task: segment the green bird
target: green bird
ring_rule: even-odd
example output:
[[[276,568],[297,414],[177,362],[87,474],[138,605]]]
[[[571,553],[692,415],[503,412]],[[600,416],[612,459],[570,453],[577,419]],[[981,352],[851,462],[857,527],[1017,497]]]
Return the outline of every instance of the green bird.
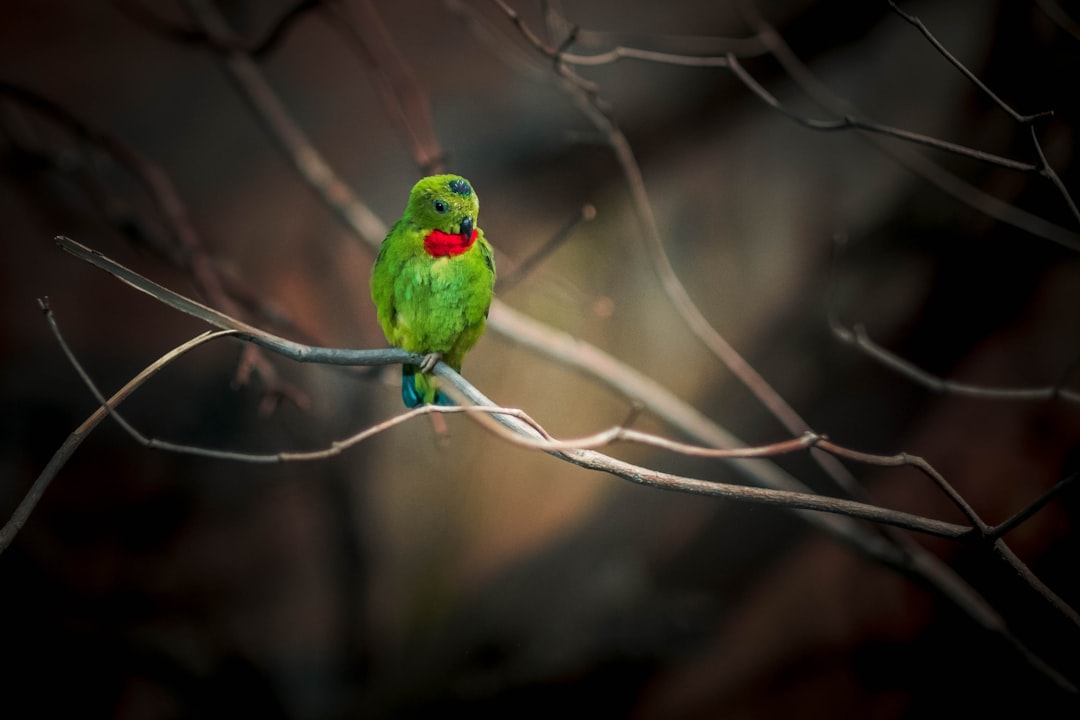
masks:
[[[402,397],[406,406],[412,408],[426,403],[453,404],[439,389],[438,380],[429,374],[440,359],[459,372],[465,355],[476,343],[485,330],[496,274],[492,248],[477,225],[479,201],[469,182],[458,175],[437,175],[424,178],[414,185],[402,218],[396,222],[382,243],[371,276],[371,295],[377,309],[377,318],[390,345],[426,356],[421,366],[403,365]]]

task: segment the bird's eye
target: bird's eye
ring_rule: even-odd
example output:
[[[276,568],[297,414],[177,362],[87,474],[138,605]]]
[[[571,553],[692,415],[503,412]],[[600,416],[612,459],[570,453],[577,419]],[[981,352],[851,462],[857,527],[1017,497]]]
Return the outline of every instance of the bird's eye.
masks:
[[[446,203],[441,200],[434,200],[434,208],[437,213],[443,214],[447,211],[447,207]]]

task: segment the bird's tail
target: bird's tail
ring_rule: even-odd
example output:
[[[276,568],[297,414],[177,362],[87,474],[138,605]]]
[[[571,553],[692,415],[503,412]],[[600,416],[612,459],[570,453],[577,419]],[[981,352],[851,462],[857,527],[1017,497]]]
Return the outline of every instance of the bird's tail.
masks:
[[[402,396],[405,406],[410,409],[418,407],[424,404],[436,404],[446,406],[455,405],[447,396],[438,389],[438,378],[422,373],[416,365],[404,364],[402,374]]]

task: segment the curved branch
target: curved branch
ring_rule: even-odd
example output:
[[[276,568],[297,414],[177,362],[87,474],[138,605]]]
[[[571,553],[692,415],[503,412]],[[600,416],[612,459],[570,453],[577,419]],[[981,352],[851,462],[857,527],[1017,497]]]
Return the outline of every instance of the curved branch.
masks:
[[[859,349],[871,358],[915,383],[935,392],[992,400],[1040,401],[1059,400],[1080,404],[1080,392],[1063,387],[1063,383],[1067,378],[1052,386],[1020,388],[1008,388],[981,386],[944,379],[924,370],[884,348],[869,337],[863,325],[857,324],[851,329],[846,328],[830,316],[830,326],[836,338]]]
[[[690,445],[619,426],[579,439],[557,441],[537,422],[520,410],[498,407],[444,363],[437,364],[437,373],[455,384],[446,388],[457,400],[466,399],[479,405],[445,408],[429,405],[405,412],[318,450],[249,453],[175,443],[146,437],[119,414],[114,407],[149,377],[183,353],[211,339],[233,334],[300,361],[340,364],[370,364],[382,359],[369,351],[303,347],[254,329],[165,289],[124,269],[131,276],[124,281],[158,299],[169,298],[171,306],[228,328],[222,331],[205,333],[162,357],[110,399],[105,398],[67,345],[46,302],[41,302],[51,328],[64,352],[101,407],[63,444],[0,533],[0,554],[19,531],[58,470],[105,414],[110,415],[129,435],[146,448],[217,459],[256,463],[277,463],[328,459],[375,435],[424,414],[464,412],[499,437],[522,447],[540,450],[580,466],[656,488],[787,508],[800,512],[833,513],[954,540],[973,535],[988,539],[991,530],[927,461],[904,453],[894,456],[879,456],[850,450],[812,434],[764,446],[723,450]],[[881,465],[912,465],[943,487],[973,523],[973,527],[949,523],[850,500],[831,498],[814,494],[728,484],[675,475],[628,463],[589,449],[617,442],[630,442],[664,448],[681,454],[722,459],[764,458],[819,447],[832,454],[865,463]],[[1036,577],[999,537],[992,538],[996,552],[1060,612],[1080,626],[1080,616]],[[64,246],[76,251],[82,247],[65,238]],[[111,261],[93,254],[86,259]],[[94,263],[113,273],[116,268]]]
[[[543,451],[587,469],[608,473],[633,482],[663,489],[788,508],[803,512],[822,512],[871,521],[944,538],[958,539],[971,535],[974,528],[853,501],[800,492],[753,487],[708,481],[662,472],[617,459],[580,446],[603,446],[619,440],[649,444],[693,455],[721,458],[764,458],[810,448],[820,440],[815,435],[762,447],[721,450],[695,447],[623,428],[580,440],[557,441],[520,410],[499,407],[442,361],[436,367],[437,375],[452,382],[459,395],[477,404],[471,407],[442,408],[438,406],[422,406],[389,419],[320,450],[250,453],[180,444],[148,438],[126,421],[113,407],[144,380],[180,354],[208,340],[231,334],[299,361],[334,364],[364,365],[378,363],[385,358],[377,351],[306,347],[253,328],[240,330],[241,323],[219,315],[212,322],[225,330],[204,334],[173,351],[126,386],[126,393],[114,402],[104,397],[62,338],[53,316],[48,312],[49,321],[68,358],[105,413],[112,416],[130,436],[147,448],[219,459],[258,463],[324,460],[383,431],[424,414],[464,412],[477,418],[486,417],[498,423],[483,423],[484,427],[517,445]],[[397,362],[418,361],[419,357],[397,350]],[[181,310],[185,301],[197,310],[197,304],[171,292],[179,300],[169,304]]]
[[[169,351],[134,377],[107,400],[98,394],[99,408],[72,432],[52,457],[18,505],[10,518],[0,530],[0,555],[4,552],[24,525],[52,481],[90,432],[106,417],[114,413],[116,407],[142,384],[164,367],[191,350],[209,341],[232,334],[229,330],[207,331]],[[39,299],[39,304],[64,353],[79,371],[85,382],[89,382],[89,377],[81,370],[73,354],[60,334],[47,299]]]

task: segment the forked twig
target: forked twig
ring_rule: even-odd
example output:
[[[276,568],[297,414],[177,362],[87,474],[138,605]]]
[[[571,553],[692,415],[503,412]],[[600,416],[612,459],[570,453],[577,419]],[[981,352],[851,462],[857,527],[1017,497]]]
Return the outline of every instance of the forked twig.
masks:
[[[1054,169],[1048,163],[1034,127],[1034,122],[1039,119],[1051,116],[1053,112],[1044,112],[1028,115],[1020,114],[996,94],[948,50],[919,18],[903,10],[892,0],[887,0],[890,7],[895,13],[918,30],[934,48],[941,55],[983,93],[1019,124],[1028,126],[1031,136],[1032,144],[1041,163],[1035,168],[1042,176],[1050,180],[1062,197],[1076,221],[1080,224],[1080,210]]]
[[[974,186],[923,155],[901,145],[883,143],[879,137],[860,134],[878,150],[961,202],[990,217],[1073,250],[1080,251],[1080,234],[1006,202]],[[849,116],[856,113],[849,103],[836,97],[809,69],[791,49],[777,30],[765,20],[757,10],[752,0],[742,0],[739,7],[747,21],[796,85],[819,105],[840,116]],[[1041,171],[1041,167],[1035,166],[1032,171]],[[1009,108],[1009,115],[1018,115]]]
[[[744,86],[767,105],[802,126],[815,131],[839,131],[860,130],[906,141],[1008,169],[1023,172],[1037,172],[1040,166],[1015,160],[923,134],[858,118],[850,113],[838,119],[818,119],[805,116],[785,106],[763,87],[733,55],[728,57],[728,67]]]
[[[87,436],[101,421],[114,412],[116,407],[142,384],[164,367],[191,350],[209,341],[233,334],[230,330],[208,331],[169,351],[134,377],[107,400],[98,394],[99,407],[77,428],[73,431],[55,453],[17,506],[11,517],[0,530],[0,553],[6,550],[25,523],[56,475]],[[85,382],[89,382],[89,377],[80,368],[74,355],[60,334],[47,298],[42,298],[39,304],[64,353],[79,371]]]
[[[816,446],[834,455],[866,464],[885,466],[911,466],[933,481],[938,488],[956,505],[978,532],[980,539],[991,544],[996,554],[1029,584],[1045,601],[1080,630],[1080,614],[1037,577],[1030,569],[1002,540],[1005,530],[988,525],[939,472],[923,458],[902,452],[891,456],[870,454],[841,447],[823,439]],[[1062,481],[1029,507],[1019,513],[1025,520],[1040,508],[1067,483]],[[1018,521],[1016,515],[1008,523]]]

